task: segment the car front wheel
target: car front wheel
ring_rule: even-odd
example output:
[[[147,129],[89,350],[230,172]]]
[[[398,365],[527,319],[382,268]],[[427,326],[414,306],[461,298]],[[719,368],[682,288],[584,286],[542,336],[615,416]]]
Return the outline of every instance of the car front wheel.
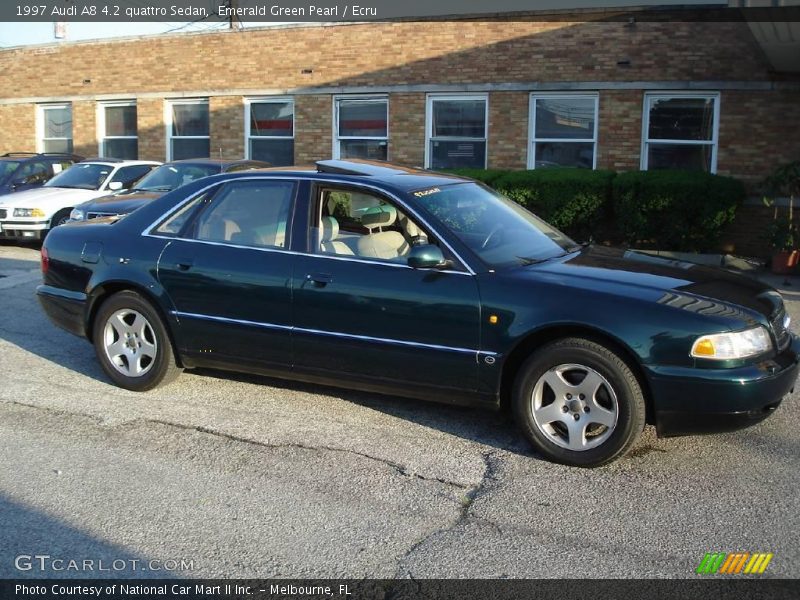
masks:
[[[136,292],[124,291],[112,296],[102,304],[95,320],[93,330],[93,339],[97,356],[105,373],[119,386],[134,391],[146,391],[175,378],[182,371],[177,365],[167,331],[159,315],[149,302]]]
[[[528,440],[546,457],[557,462],[580,467],[597,467],[612,461],[623,455],[634,443],[643,429],[645,420],[645,402],[638,380],[626,362],[610,349],[594,341],[581,338],[567,338],[550,343],[532,355],[523,365],[515,382],[513,404],[516,419]]]

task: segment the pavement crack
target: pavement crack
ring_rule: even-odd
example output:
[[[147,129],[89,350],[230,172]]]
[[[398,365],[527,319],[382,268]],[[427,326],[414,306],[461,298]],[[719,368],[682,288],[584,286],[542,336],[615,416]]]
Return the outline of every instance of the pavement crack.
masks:
[[[438,483],[459,489],[467,489],[470,487],[462,483],[437,477],[431,477],[410,471],[403,465],[385,458],[379,457],[351,449],[320,445],[308,445],[295,442],[275,443],[263,442],[212,429],[204,426],[183,424],[157,419],[141,419],[141,421],[189,430],[224,438],[235,442],[249,444],[265,448],[274,449],[291,448],[311,451],[344,453],[354,455],[384,464],[394,470],[398,475],[409,478]]]
[[[491,482],[496,481],[499,462],[494,451],[488,451],[481,454],[485,466],[483,474],[478,484],[469,488],[461,497],[461,507],[456,517],[450,522],[440,528],[430,531],[413,543],[409,549],[397,560],[397,568],[395,574],[395,578],[402,576],[413,578],[410,571],[403,566],[405,561],[422,546],[431,540],[448,532],[453,531],[470,519],[476,519],[493,527],[499,533],[503,533],[498,525],[486,519],[477,517],[470,513],[476,501],[487,493],[487,489]]]

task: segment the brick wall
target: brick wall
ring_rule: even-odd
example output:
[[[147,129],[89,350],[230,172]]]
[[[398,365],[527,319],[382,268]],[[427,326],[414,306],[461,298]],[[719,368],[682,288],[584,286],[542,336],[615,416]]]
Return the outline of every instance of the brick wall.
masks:
[[[635,90],[607,90],[600,94],[599,105],[598,150],[597,167],[617,171],[638,170],[640,166],[643,104],[644,92]]]
[[[143,160],[154,160],[163,161],[165,157],[166,132],[164,122],[164,102],[160,99],[143,98],[137,101],[138,140],[139,158]]]
[[[9,152],[32,152],[36,150],[36,137],[35,128],[36,110],[33,104],[16,104],[14,105],[0,105],[0,155]]]
[[[95,157],[99,155],[99,151],[97,139],[96,116],[96,103],[87,101],[72,102],[73,133],[73,149],[75,153],[87,157]]]
[[[331,138],[332,132],[332,96],[327,95],[305,95],[297,96],[295,102],[295,163],[300,164],[310,164],[318,160],[330,158],[332,146]]]
[[[389,160],[408,166],[424,166],[425,138],[425,122],[426,100],[425,94],[419,93],[398,93],[391,95],[389,107]]]
[[[244,109],[243,96],[219,96],[209,98],[210,142],[210,156],[217,158],[243,158],[245,151],[244,128]]]
[[[489,95],[489,111],[488,168],[504,168],[525,169],[527,165],[529,94],[522,92],[496,92]]]

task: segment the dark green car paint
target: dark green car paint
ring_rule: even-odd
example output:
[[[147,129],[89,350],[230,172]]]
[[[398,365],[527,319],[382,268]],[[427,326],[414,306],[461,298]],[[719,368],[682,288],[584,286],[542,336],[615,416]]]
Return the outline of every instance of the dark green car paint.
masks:
[[[767,416],[794,385],[798,367],[798,341],[789,333],[781,350],[747,360],[724,363],[690,358],[692,341],[702,335],[764,325],[779,344],[773,324],[784,309],[766,285],[728,272],[599,247],[590,247],[539,263],[493,270],[416,201],[413,191],[451,184],[456,178],[436,175],[403,175],[378,178],[285,171],[219,175],[189,184],[156,200],[117,222],[107,219],[59,227],[44,243],[51,262],[38,296],[52,320],[73,333],[91,336],[91,321],[99,301],[113,291],[132,287],[147,296],[161,312],[183,365],[219,367],[455,403],[497,407],[521,361],[545,341],[576,334],[595,339],[614,348],[634,367],[648,399],[648,417],[663,435],[717,431],[749,425]],[[451,264],[446,268],[415,269],[405,265],[315,255],[309,252],[312,198],[320,181],[327,186],[361,189],[401,201],[434,229]],[[299,177],[295,205],[285,250],[256,249],[146,235],[147,230],[174,206],[214,184],[248,177]],[[92,265],[81,260],[85,244],[101,245],[100,260]]]

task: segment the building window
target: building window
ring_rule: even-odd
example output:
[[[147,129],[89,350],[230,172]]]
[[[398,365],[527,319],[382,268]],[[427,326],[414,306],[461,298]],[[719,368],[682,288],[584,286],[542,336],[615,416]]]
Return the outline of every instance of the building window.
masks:
[[[52,152],[71,153],[73,149],[72,128],[72,109],[71,104],[54,104],[52,105],[39,105],[38,110],[37,126],[38,130],[38,151],[43,152]]]
[[[532,94],[530,102],[530,141],[528,161],[528,169],[552,167],[579,167],[592,169],[596,168],[596,150],[598,118],[598,95],[578,95]]]
[[[167,125],[167,160],[173,160],[208,157],[210,153],[209,122],[209,107],[207,98],[190,100],[173,101],[168,103],[166,119]]]
[[[486,95],[432,95],[427,98],[426,131],[426,167],[436,169],[459,168],[485,168],[487,160],[487,147],[488,99]]]
[[[334,131],[333,158],[358,158],[380,160],[388,160],[388,99],[384,97],[342,97],[334,99]]]
[[[684,169],[716,172],[717,146],[719,119],[719,94],[685,94],[673,93],[671,94],[646,94],[644,106],[643,125],[643,140],[641,169]]]
[[[98,106],[98,130],[100,137],[99,144],[101,157],[109,157],[134,160],[138,158],[137,115],[137,108],[135,100],[122,102],[103,103]]]
[[[276,166],[289,166],[294,164],[294,102],[289,99],[245,99],[245,117],[247,125],[247,158],[264,161]]]

